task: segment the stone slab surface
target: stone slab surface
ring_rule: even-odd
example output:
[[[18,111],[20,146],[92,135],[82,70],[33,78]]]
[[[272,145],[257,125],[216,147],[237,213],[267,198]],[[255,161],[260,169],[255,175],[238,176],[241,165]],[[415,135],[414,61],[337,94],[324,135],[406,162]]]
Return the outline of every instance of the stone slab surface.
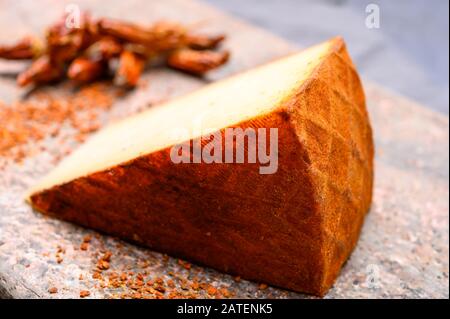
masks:
[[[368,105],[376,140],[376,178],[373,208],[367,217],[359,243],[334,286],[324,298],[449,298],[449,126],[447,118],[365,80]],[[120,296],[125,287],[103,287],[99,281],[92,278],[92,272],[102,251],[109,250],[113,253],[111,268],[137,272],[146,271],[149,275],[168,279],[179,276],[174,285],[180,285],[194,276],[216,287],[227,287],[237,297],[305,298],[309,296],[274,288],[261,289],[257,283],[236,280],[231,276],[197,266],[187,269],[175,259],[77,226],[43,216],[35,212],[23,202],[23,191],[52,168],[60,147],[59,136],[45,141],[47,150],[28,158],[21,164],[10,163],[0,174],[0,298],[78,298],[80,290],[89,290],[92,298],[112,298]],[[186,23],[203,24],[207,30],[225,32],[230,36],[225,46],[232,51],[233,58],[227,66],[213,73],[205,81],[167,70],[151,70],[144,75],[145,85],[117,101],[109,113],[115,118],[133,113],[144,104],[155,103],[193,90],[209,82],[288,54],[298,48],[266,32],[249,25],[198,2],[190,0],[150,1],[131,0],[125,1],[108,1],[108,6],[100,1],[77,1],[80,5],[97,15],[117,17],[147,23],[164,17]],[[0,2],[0,41],[5,42],[33,31],[40,32],[64,10],[64,0],[57,3],[47,0],[38,2],[10,0]],[[0,76],[0,101],[10,102],[18,99],[23,93],[15,87],[13,79]],[[80,251],[79,246],[86,234],[95,234],[88,251]],[[63,261],[59,264],[54,257],[58,246],[64,248]],[[49,294],[48,287],[58,287],[58,294]],[[1,62],[0,68],[12,66]],[[104,125],[112,117],[106,116]],[[201,293],[199,297],[212,297]]]

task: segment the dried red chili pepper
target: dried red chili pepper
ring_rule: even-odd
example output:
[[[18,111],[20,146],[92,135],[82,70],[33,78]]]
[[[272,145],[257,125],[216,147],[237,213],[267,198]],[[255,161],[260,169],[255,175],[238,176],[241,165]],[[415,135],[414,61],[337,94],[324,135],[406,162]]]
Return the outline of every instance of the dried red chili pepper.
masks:
[[[62,78],[64,73],[62,68],[51,61],[48,55],[44,55],[39,58],[35,61],[32,64],[28,69],[18,75],[17,82],[19,86],[25,86],[32,83],[37,84],[41,84],[53,82]]]
[[[123,50],[123,45],[116,39],[112,37],[107,36],[101,38],[90,46],[86,51],[86,55],[90,57],[95,59],[108,60],[112,58],[120,55]]]
[[[73,60],[68,69],[67,74],[68,78],[80,84],[88,83],[98,79],[104,75],[107,69],[107,66],[105,61],[101,59],[94,59],[86,57],[80,57]]]
[[[100,33],[112,36],[127,42],[141,44],[151,49],[156,52],[171,50],[178,48],[183,45],[186,32],[184,28],[177,24],[165,22],[159,22],[149,28],[145,28],[141,26],[134,24],[111,19],[101,19],[98,24]]]
[[[33,59],[37,57],[42,53],[43,49],[42,44],[37,38],[31,37],[26,37],[14,44],[10,45],[0,46],[0,58],[14,60]]]
[[[202,50],[213,49],[217,48],[218,45],[226,39],[225,35],[210,36],[202,35],[187,35],[185,40],[188,47],[193,48],[191,49]]]
[[[66,17],[65,17],[50,27],[48,28],[46,37],[48,54],[54,63],[62,63],[70,61],[78,56],[80,52],[84,50],[97,40],[98,34],[95,33],[97,29],[93,26],[94,24],[87,13],[82,13],[80,20],[80,25],[76,27],[68,27],[66,21]]]
[[[222,52],[218,52],[207,50],[202,51],[198,51],[190,49],[181,49],[176,51],[169,55],[168,60],[168,65],[175,69],[180,70],[197,75],[202,75],[207,72],[227,62],[229,58],[229,52],[226,51]]]
[[[19,85],[24,86],[31,83],[39,84],[52,82],[63,78],[65,69],[68,68],[67,76],[79,83],[85,83],[96,80],[106,73],[113,63],[109,63],[111,59],[119,58],[118,67],[115,80],[118,84],[132,87],[136,85],[146,62],[161,59],[168,59],[168,65],[173,68],[194,74],[200,75],[225,63],[229,57],[229,52],[212,52],[225,38],[224,34],[215,36],[191,34],[189,30],[180,24],[164,21],[155,23],[151,26],[147,27],[112,19],[93,20],[87,13],[83,13],[78,25],[72,27],[65,16],[47,29],[45,48],[45,55],[37,60],[26,70],[19,75],[17,81]],[[36,41],[31,38],[26,38],[13,45],[0,47],[0,58],[15,59],[31,59],[41,55],[44,49],[38,46]]]
[[[138,81],[143,69],[144,63],[143,59],[136,54],[132,52],[128,51],[123,51],[120,57],[119,62],[119,66],[116,72],[115,81],[116,84],[122,86],[133,87],[137,85]]]

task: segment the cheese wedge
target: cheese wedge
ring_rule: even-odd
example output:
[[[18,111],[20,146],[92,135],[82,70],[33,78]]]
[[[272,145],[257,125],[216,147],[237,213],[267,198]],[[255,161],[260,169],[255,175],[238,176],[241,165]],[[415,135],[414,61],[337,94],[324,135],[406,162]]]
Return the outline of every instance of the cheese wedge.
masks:
[[[28,193],[27,199],[38,211],[141,244],[162,252],[249,279],[297,291],[322,295],[331,287],[344,263],[355,246],[372,197],[374,145],[361,82],[341,38],[336,38],[299,53],[207,86],[197,91],[111,125],[99,132],[66,159]],[[224,136],[227,128],[255,129],[277,129],[277,169],[269,174],[261,174],[261,160],[228,163],[222,162],[176,163],[170,153],[178,145],[206,144],[201,135],[213,134],[233,151],[243,147],[247,157],[253,148],[246,146],[246,139],[227,141]]]

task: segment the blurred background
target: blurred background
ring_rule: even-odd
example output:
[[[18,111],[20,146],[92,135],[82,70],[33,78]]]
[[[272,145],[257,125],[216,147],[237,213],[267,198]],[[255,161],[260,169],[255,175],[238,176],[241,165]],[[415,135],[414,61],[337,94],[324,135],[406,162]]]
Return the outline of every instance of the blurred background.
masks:
[[[424,105],[444,114],[449,115],[449,0],[281,0],[203,0],[279,35],[303,47],[320,42],[336,35],[342,35],[347,42],[351,54],[364,78],[374,81],[419,102]],[[372,3],[378,5],[380,10],[379,28],[366,28],[366,6]]]

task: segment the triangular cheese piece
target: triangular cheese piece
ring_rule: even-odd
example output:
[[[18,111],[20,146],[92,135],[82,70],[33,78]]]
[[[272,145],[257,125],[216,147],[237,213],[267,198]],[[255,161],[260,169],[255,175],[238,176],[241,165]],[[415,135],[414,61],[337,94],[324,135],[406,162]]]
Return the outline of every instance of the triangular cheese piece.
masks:
[[[371,204],[373,176],[373,141],[360,80],[341,39],[337,38],[296,54],[207,86],[202,89],[109,126],[98,133],[71,155],[29,192],[28,199],[34,208],[44,213],[132,241],[171,255],[183,258],[252,280],[298,291],[322,295],[329,289],[356,244],[364,217]],[[171,156],[174,146],[187,141],[197,145],[201,134],[218,132],[216,141],[224,141],[223,150],[238,150],[251,139],[238,140],[227,144],[225,128],[256,129],[257,137],[263,136],[257,129],[267,128],[267,156],[272,142],[269,128],[277,128],[277,148],[269,155],[277,155],[276,169],[269,174],[261,174],[261,167],[270,165],[259,156],[255,164],[245,160],[253,149],[246,144],[243,163],[175,163]]]

